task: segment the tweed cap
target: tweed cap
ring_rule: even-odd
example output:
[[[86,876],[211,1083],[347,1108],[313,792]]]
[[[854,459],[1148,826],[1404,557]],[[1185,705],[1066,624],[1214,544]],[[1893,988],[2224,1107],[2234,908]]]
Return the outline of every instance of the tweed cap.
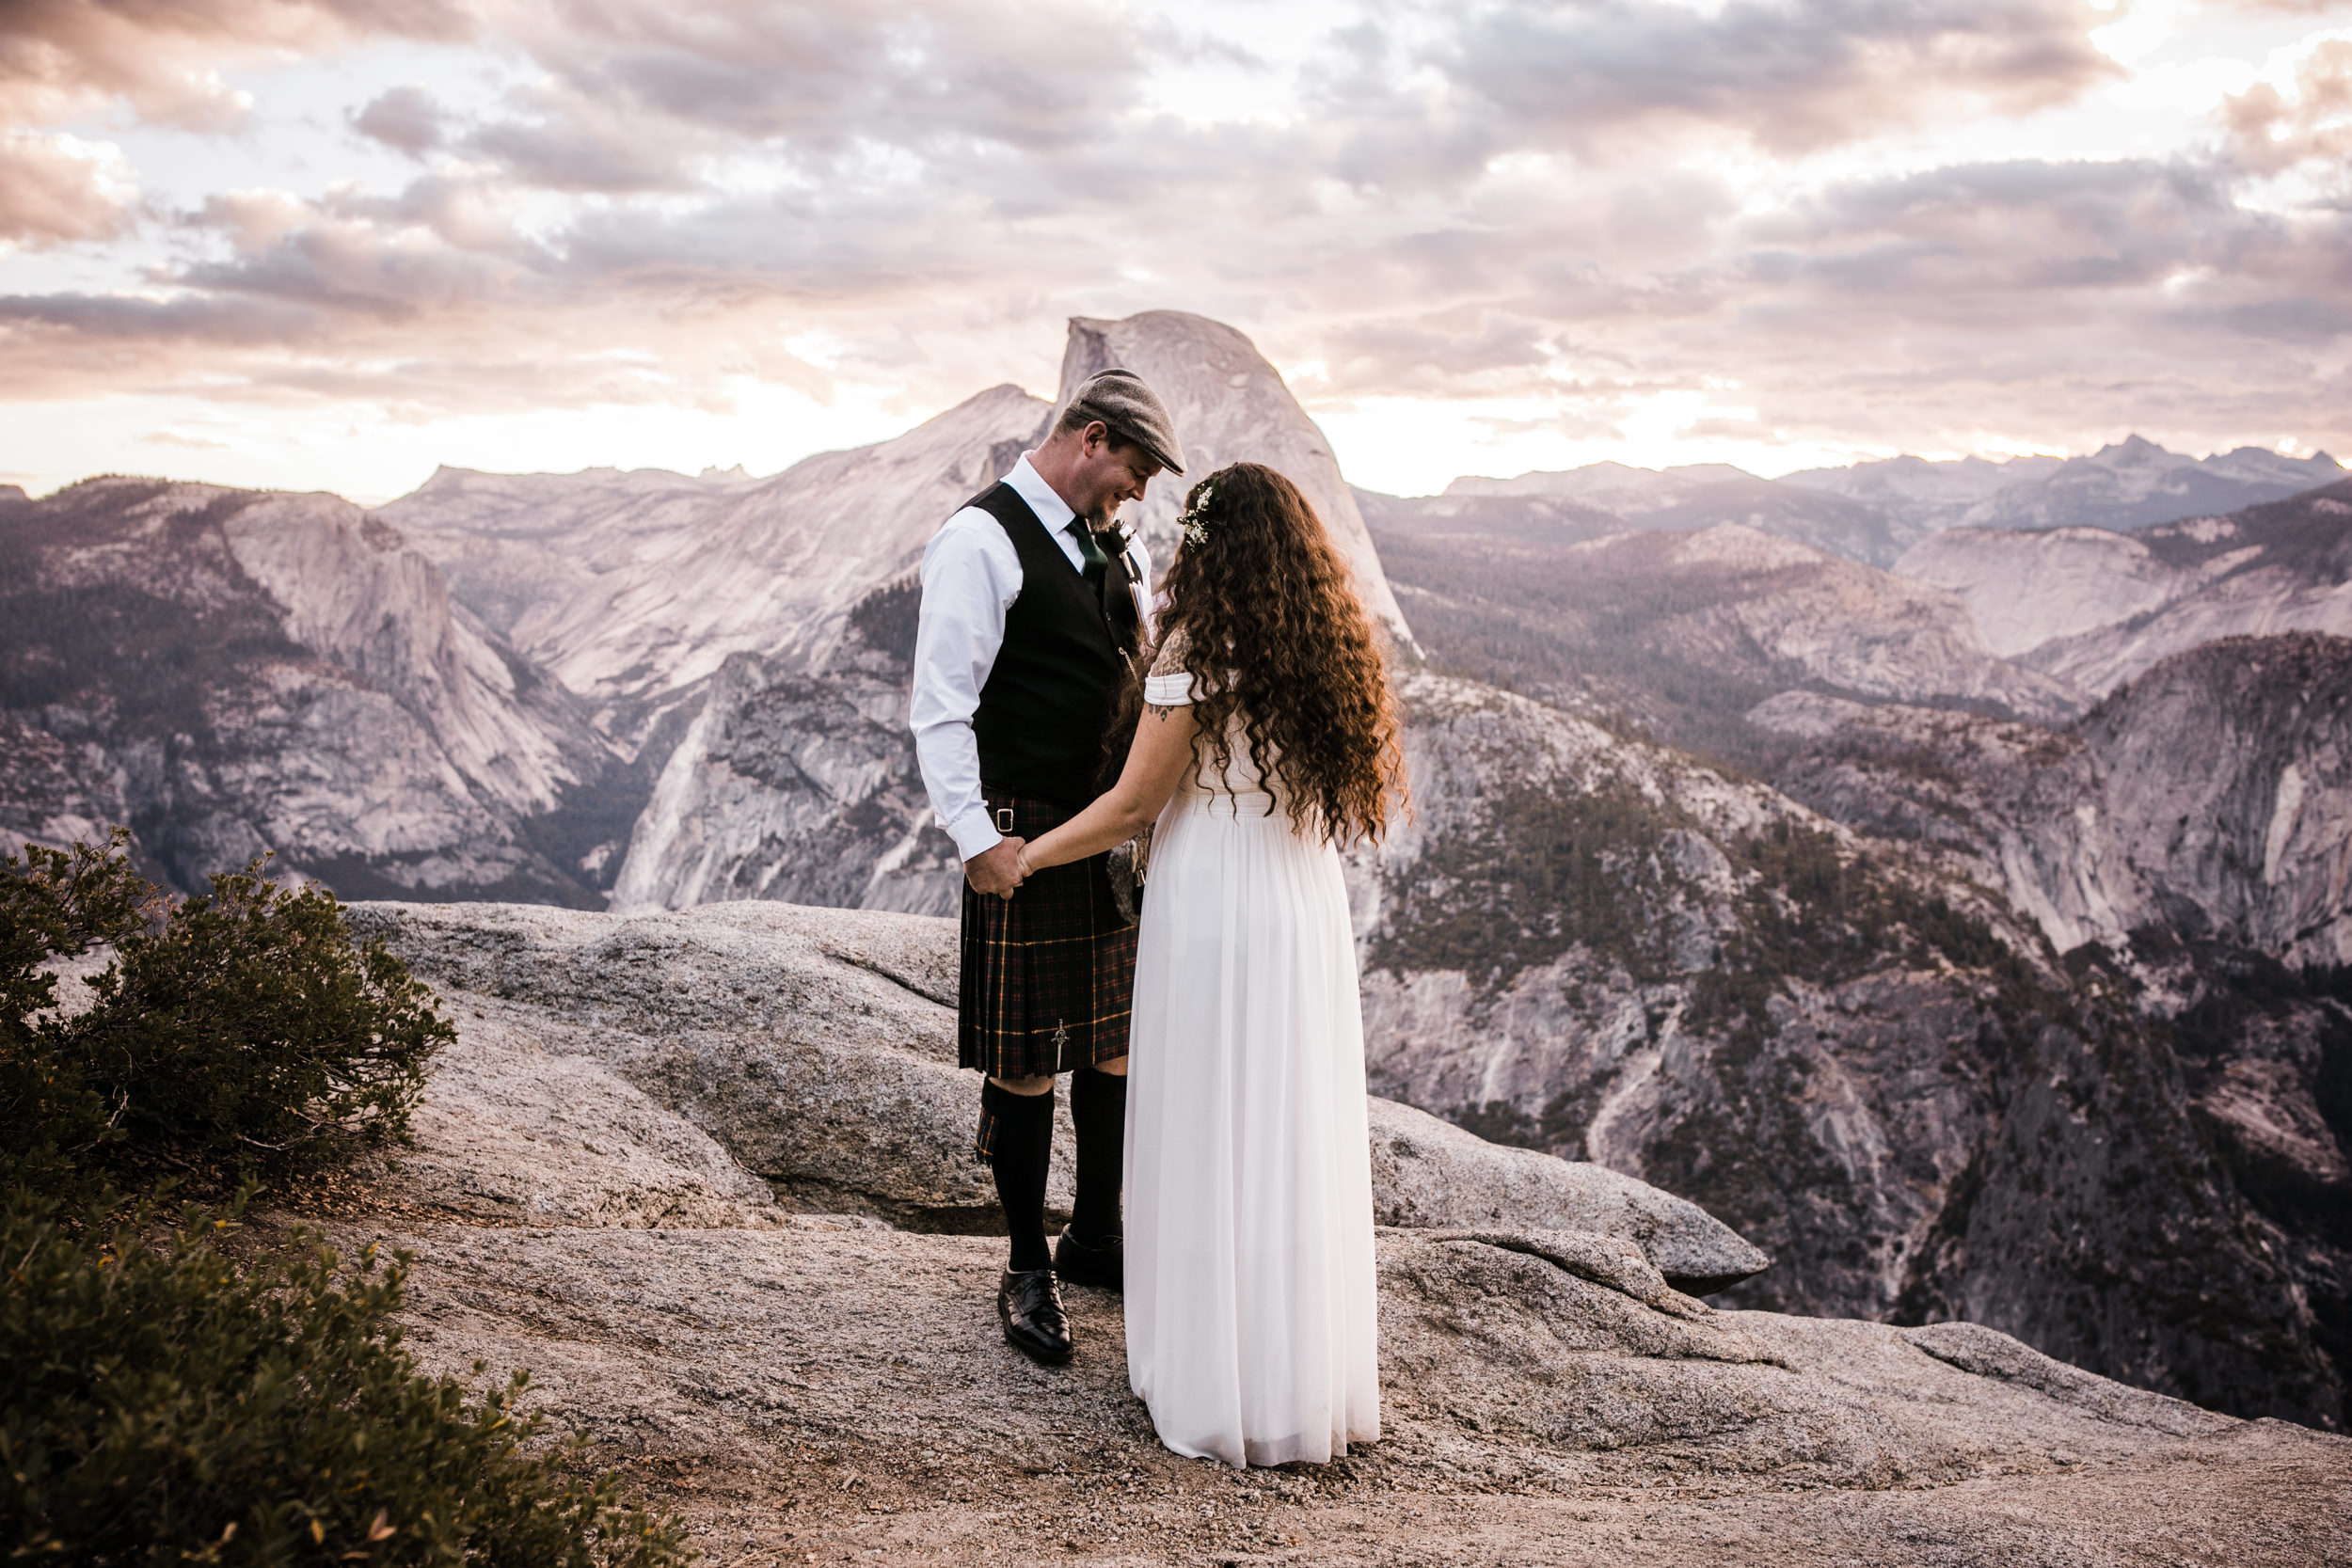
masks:
[[[1071,410],[1100,420],[1125,438],[1139,445],[1165,468],[1180,477],[1184,472],[1184,458],[1168,408],[1140,377],[1128,370],[1113,368],[1095,372],[1082,384],[1071,402]]]

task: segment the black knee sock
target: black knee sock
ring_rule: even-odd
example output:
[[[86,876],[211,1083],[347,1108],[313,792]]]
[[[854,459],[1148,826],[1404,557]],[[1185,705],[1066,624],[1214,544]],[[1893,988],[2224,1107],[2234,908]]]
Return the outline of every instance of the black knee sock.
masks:
[[[983,1085],[982,1111],[994,1124],[990,1159],[1010,1241],[1009,1269],[1025,1271],[1050,1267],[1051,1259],[1044,1229],[1044,1202],[1050,1159],[1055,1095],[1051,1090],[1031,1097],[1013,1093],[992,1081]]]
[[[1120,1239],[1122,1233],[1120,1200],[1127,1078],[1083,1068],[1072,1074],[1071,1109],[1076,1137],[1075,1193],[1071,1230],[1077,1242],[1098,1245]]]

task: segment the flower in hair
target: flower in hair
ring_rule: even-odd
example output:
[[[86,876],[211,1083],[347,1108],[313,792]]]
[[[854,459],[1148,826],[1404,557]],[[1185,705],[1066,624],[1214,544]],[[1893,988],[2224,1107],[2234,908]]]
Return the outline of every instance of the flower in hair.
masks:
[[[1178,519],[1185,544],[1196,546],[1204,545],[1209,535],[1206,514],[1215,493],[1214,485],[1204,485],[1197,498]]]

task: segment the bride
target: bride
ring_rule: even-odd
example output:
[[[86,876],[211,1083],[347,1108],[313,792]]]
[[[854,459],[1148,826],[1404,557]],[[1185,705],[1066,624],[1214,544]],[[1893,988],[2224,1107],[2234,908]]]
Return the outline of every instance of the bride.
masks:
[[[1141,917],[1131,1042],[1126,1157],[1125,1308],[1130,1380],[1168,1449],[1237,1465],[1326,1461],[1379,1435],[1375,1274],[1360,1006],[1340,843],[1377,837],[1403,793],[1397,724],[1376,635],[1321,523],[1298,488],[1271,468],[1243,462],[1214,474],[1190,492],[1180,547],[1167,575],[1156,657],[1129,706],[1136,728],[1117,784],[1085,812],[1021,849],[1023,873],[1103,852],[1156,821]]]

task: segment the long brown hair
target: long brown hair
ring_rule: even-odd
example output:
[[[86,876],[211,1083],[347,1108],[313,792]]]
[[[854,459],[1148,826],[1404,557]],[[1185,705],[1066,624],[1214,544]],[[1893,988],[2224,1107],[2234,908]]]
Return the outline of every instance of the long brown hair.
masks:
[[[1162,582],[1166,597],[1153,665],[1164,674],[1180,668],[1192,677],[1196,719],[1195,766],[1214,754],[1219,773],[1230,767],[1235,716],[1250,762],[1285,802],[1294,829],[1330,839],[1380,840],[1390,813],[1406,798],[1398,723],[1379,633],[1354,591],[1348,570],[1306,496],[1280,472],[1255,463],[1236,463],[1200,481],[1187,496],[1185,536]],[[1118,729],[1130,736],[1140,695],[1140,669]]]

